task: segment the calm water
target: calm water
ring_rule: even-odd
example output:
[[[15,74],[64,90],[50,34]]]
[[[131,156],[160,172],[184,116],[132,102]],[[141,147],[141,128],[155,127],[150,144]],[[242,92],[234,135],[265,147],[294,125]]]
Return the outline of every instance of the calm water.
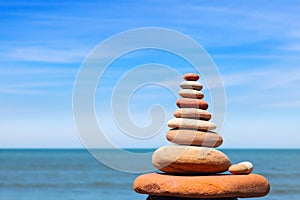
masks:
[[[96,161],[86,150],[0,150],[0,199],[27,200],[54,200],[83,200],[105,199],[118,200],[146,200],[146,195],[136,194],[132,189],[132,183],[137,174],[132,174],[120,172],[110,169]],[[259,173],[267,177],[271,184],[271,193],[266,197],[259,199],[266,200],[282,200],[299,199],[300,193],[300,150],[222,150],[229,156],[233,163],[244,160],[249,160],[253,162],[255,167],[254,173]],[[114,152],[106,151],[102,153],[111,154]],[[126,163],[126,157],[122,162]]]

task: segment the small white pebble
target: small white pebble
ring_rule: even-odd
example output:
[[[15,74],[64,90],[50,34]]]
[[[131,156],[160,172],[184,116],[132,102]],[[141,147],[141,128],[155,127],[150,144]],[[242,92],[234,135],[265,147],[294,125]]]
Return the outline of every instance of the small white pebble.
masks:
[[[237,164],[231,165],[228,170],[233,174],[239,175],[244,174],[250,174],[253,170],[253,164],[251,162],[245,161],[243,162],[241,162]]]
[[[246,166],[248,170],[253,169],[253,164],[251,162],[247,161],[244,161],[237,164],[241,164]]]

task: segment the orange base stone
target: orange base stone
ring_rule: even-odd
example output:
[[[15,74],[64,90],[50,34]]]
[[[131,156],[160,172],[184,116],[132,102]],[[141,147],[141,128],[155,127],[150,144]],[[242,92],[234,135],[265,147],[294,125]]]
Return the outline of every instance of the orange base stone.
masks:
[[[243,197],[241,198],[259,197],[267,195],[269,193],[270,187],[269,183],[266,178],[260,175],[255,174],[243,175],[220,175],[197,176],[182,176],[154,173],[141,175],[135,179],[133,186],[134,190],[139,193],[152,195],[157,196],[167,196],[191,198],[222,198],[227,197],[234,198]]]
[[[151,195],[145,200],[237,200],[237,198],[204,198],[206,199],[200,198],[201,199],[197,198],[189,198],[179,197],[163,196],[155,196]]]

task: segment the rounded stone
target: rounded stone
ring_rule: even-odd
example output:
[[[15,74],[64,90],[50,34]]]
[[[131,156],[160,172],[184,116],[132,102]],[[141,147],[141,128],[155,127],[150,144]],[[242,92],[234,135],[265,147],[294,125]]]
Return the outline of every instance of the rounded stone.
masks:
[[[180,108],[197,108],[206,110],[208,107],[208,103],[206,101],[199,99],[182,98],[181,98],[176,101],[176,105]]]
[[[211,119],[211,115],[208,111],[200,109],[194,108],[179,108],[174,112],[174,116],[177,118],[187,118],[196,119],[209,120]]]
[[[184,81],[180,83],[180,87],[183,89],[188,89],[201,90],[203,87],[203,85],[196,81]]]
[[[187,81],[195,81],[199,80],[199,75],[194,73],[188,73],[184,74],[183,78]]]
[[[202,99],[204,96],[203,92],[197,90],[187,89],[182,89],[181,91],[180,89],[179,95],[185,98],[189,98]]]
[[[202,131],[186,129],[172,129],[167,132],[166,136],[168,140],[169,141],[177,144],[184,145],[190,145],[208,147],[216,147],[220,146],[223,142],[222,136],[214,132],[208,131]]]
[[[216,129],[216,125],[214,123],[207,121],[195,119],[181,118],[173,118],[168,121],[168,125],[170,128],[185,129],[203,130],[212,130]]]
[[[229,198],[231,197],[225,198],[189,198],[183,197],[161,196],[157,196],[149,195],[146,200],[237,200],[237,198]]]
[[[241,162],[237,164],[233,164],[235,165],[230,166],[228,170],[231,171],[229,172],[236,175],[239,174],[250,174],[253,170],[253,164],[247,161],[243,162]]]
[[[142,175],[136,178],[133,184],[133,187],[136,192],[144,194],[148,194],[158,196],[172,196],[188,198],[219,198],[230,197],[243,198],[260,197],[264,196],[268,194],[270,190],[270,186],[268,180],[262,176],[257,174],[241,175],[222,175],[200,176],[183,176],[162,174],[154,173]]]
[[[158,149],[153,153],[152,160],[152,164],[158,169],[164,172],[176,174],[214,174],[223,172],[228,170],[228,169],[231,164],[229,158],[222,152],[212,148],[191,146],[175,145],[168,145],[170,146],[165,146]]]

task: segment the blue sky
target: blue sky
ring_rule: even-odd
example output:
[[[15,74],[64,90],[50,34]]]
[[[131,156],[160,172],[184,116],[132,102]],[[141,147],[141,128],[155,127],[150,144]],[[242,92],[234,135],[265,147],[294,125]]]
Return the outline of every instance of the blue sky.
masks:
[[[0,147],[6,148],[45,147],[61,147],[65,148],[82,147],[75,128],[72,111],[72,98],[73,84],[81,64],[90,51],[101,42],[114,34],[134,28],[147,27],[159,27],[172,29],[190,36],[205,48],[218,67],[225,85],[227,104],[225,125],[221,134],[224,138],[224,148],[300,148],[300,65],[300,5],[299,1],[269,1],[263,0],[241,1],[201,1],[126,1],[62,1],[9,1],[0,3]],[[147,87],[137,91],[130,102],[130,109],[133,121],[142,126],[149,123],[148,108],[155,103],[162,104],[165,108],[168,119],[172,117],[175,106],[176,97],[160,87]],[[111,88],[122,74],[138,65],[153,62],[169,65],[179,72],[184,73],[190,69],[182,60],[173,58],[165,53],[150,50],[126,57],[113,65],[108,73],[109,78],[105,80],[106,87]],[[114,126],[109,107],[102,108],[104,99],[109,100],[112,90],[108,88],[104,95],[97,94],[96,110],[102,115],[107,116],[107,129],[111,130],[110,138],[116,146],[127,147],[156,147],[167,144],[165,137],[167,126],[152,140],[136,140],[126,136]],[[156,98],[158,93],[161,98]]]

